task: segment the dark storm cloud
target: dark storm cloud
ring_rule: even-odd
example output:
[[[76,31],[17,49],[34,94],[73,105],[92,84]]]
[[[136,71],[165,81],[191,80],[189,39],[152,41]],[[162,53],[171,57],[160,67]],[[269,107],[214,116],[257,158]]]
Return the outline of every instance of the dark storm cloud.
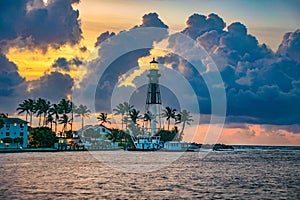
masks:
[[[227,31],[223,30],[225,23],[218,23],[214,26],[209,26],[207,21],[208,17],[194,13],[187,21],[187,27],[181,32],[196,40],[196,43],[201,45],[209,52],[220,71],[225,86],[227,98],[227,123],[241,123],[272,124],[284,125],[293,124],[300,124],[300,120],[299,116],[300,110],[300,67],[298,59],[299,57],[299,30],[285,35],[283,41],[276,54],[264,44],[260,44],[255,36],[248,34],[247,27],[239,22],[232,23],[227,27]],[[172,67],[177,70],[180,62],[181,67],[181,71],[191,71],[184,74],[198,95],[201,113],[206,114],[210,114],[210,96],[206,84],[200,75],[199,76],[190,63],[184,62],[182,58],[175,58],[171,54],[163,58],[160,58],[160,62],[172,64]],[[169,46],[176,48],[184,47],[184,43],[179,43],[173,39],[169,39]],[[182,70],[183,65],[187,70]],[[224,20],[220,19],[217,21],[221,22]],[[199,58],[197,62],[202,62]],[[215,72],[208,72],[212,74]]]
[[[283,56],[286,56],[300,62],[300,29],[298,29],[294,32],[289,32],[284,35],[283,40],[278,49],[277,53]]]
[[[101,46],[99,45],[105,40],[115,35],[115,33],[113,32],[109,33],[109,31],[105,31],[107,32],[104,32],[97,37],[97,42],[96,40],[95,47]]]
[[[18,72],[18,68],[14,63],[9,61],[4,55],[0,53],[0,112],[8,112],[10,115],[12,111],[14,111],[17,104],[21,97],[26,96],[26,84],[25,79],[20,76]]]
[[[71,94],[72,88],[74,84],[74,80],[67,74],[63,74],[58,72],[52,72],[52,73],[44,75],[37,80],[31,81],[30,84],[31,84],[33,88],[30,92],[32,97],[36,98],[40,98],[39,97],[48,99],[54,101],[58,101],[63,98],[64,98],[69,94]]]
[[[65,58],[63,57],[61,57],[54,61],[54,62],[52,66],[54,68],[60,69],[68,72],[72,69],[72,66],[76,66],[77,67],[83,64],[83,63],[80,59],[76,57],[72,59],[68,60]]]
[[[24,0],[4,1],[0,1],[0,40],[11,41],[17,39],[12,43],[15,45],[21,44],[25,42],[27,46],[37,46],[45,50],[49,45],[56,48],[62,46],[60,45],[69,44],[74,45],[80,41],[82,32],[80,27],[80,23],[78,19],[79,15],[79,11],[73,9],[71,5],[80,1],[78,0],[52,0],[45,6],[41,0]]]
[[[83,52],[83,53],[87,51],[87,47],[83,46],[84,47],[80,47],[80,51]]]

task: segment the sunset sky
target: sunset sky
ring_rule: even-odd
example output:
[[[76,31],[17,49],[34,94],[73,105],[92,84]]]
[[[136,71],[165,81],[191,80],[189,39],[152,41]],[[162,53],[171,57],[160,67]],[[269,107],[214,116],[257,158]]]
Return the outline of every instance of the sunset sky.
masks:
[[[112,89],[120,87],[132,89],[137,78],[141,77],[152,57],[156,57],[164,68],[161,73],[167,77],[171,69],[175,70],[192,86],[204,120],[187,127],[185,140],[203,142],[208,128],[209,119],[212,114],[210,108],[211,99],[202,77],[196,74],[192,65],[179,56],[156,48],[160,42],[165,42],[169,48],[185,48],[183,44],[172,43],[172,33],[181,33],[205,49],[216,65],[222,78],[226,94],[226,118],[224,127],[218,141],[228,144],[289,145],[300,145],[300,3],[296,0],[244,0],[188,0],[184,1],[176,0],[113,0],[0,0],[0,111],[15,117],[17,105],[27,98],[43,97],[55,102],[71,94],[74,88],[80,90],[80,94],[95,97],[95,111],[109,112],[110,108],[107,104],[112,96]],[[153,27],[164,30],[152,34],[143,41],[152,48],[127,52],[128,46],[140,42],[132,36],[135,29]],[[112,52],[120,51],[126,53],[109,62],[113,57]],[[202,67],[207,67],[204,62],[193,57],[193,61],[199,61]],[[189,95],[188,91],[182,91],[182,96]],[[172,104],[172,99],[165,99]]]

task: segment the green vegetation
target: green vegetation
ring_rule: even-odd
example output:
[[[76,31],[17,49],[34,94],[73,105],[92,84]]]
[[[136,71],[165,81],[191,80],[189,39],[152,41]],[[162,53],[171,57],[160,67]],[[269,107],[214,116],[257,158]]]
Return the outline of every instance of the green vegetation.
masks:
[[[111,124],[109,117],[108,119],[108,114],[106,113],[100,113],[97,118],[97,119],[100,123],[100,125],[102,125],[107,124],[105,123]]]
[[[56,142],[56,136],[55,134],[50,128],[46,127],[39,127],[35,128],[30,128],[29,139],[29,145],[32,147],[53,147],[55,142]]]
[[[79,104],[79,107],[75,109],[76,117],[81,117],[82,122],[81,126],[82,130],[84,126],[84,118],[90,117],[90,114],[88,114],[92,112],[87,108],[88,107],[81,104],[80,106]]]
[[[168,130],[159,130],[157,134],[156,135],[156,136],[160,136],[160,140],[163,142],[172,141],[172,140],[176,140],[178,134],[178,130],[174,129],[172,131]]]
[[[83,131],[84,123],[84,119],[91,116],[91,112],[86,106],[82,105],[76,106],[70,100],[62,99],[57,103],[52,104],[51,102],[45,99],[40,98],[38,99],[28,99],[19,104],[17,110],[19,114],[25,113],[26,121],[30,116],[29,137],[30,146],[37,147],[52,147],[56,140],[56,136],[62,136],[68,138],[73,138],[73,133],[72,127],[73,121],[73,115],[81,118],[81,128]],[[120,115],[121,119],[121,129],[111,129],[111,132],[105,136],[99,134],[99,130],[89,129],[86,130],[80,135],[89,140],[96,139],[104,140],[108,139],[114,142],[118,142],[121,144],[128,144],[133,143],[130,133],[137,137],[137,135],[150,128],[150,122],[155,116],[149,111],[143,114],[127,102],[117,104],[117,108],[113,109],[115,115]],[[164,117],[167,122],[167,130],[161,129],[155,134],[161,137],[161,141],[164,142],[174,140],[180,141],[183,137],[185,127],[193,121],[188,111],[183,110],[177,114],[177,110],[171,107],[167,106],[160,117]],[[111,124],[110,118],[108,117],[108,113],[101,112],[97,117],[99,124],[102,125]],[[34,115],[38,118],[38,123],[36,128],[32,128],[32,119]],[[18,144],[22,143],[21,138],[15,138],[13,142]],[[2,118],[0,118],[0,127],[3,127],[4,122]],[[61,131],[58,131],[58,124],[62,125]],[[177,124],[182,124],[181,128],[178,130]],[[171,125],[172,120],[174,122],[172,126]],[[172,130],[169,129],[173,126]],[[52,131],[54,126],[54,132]]]

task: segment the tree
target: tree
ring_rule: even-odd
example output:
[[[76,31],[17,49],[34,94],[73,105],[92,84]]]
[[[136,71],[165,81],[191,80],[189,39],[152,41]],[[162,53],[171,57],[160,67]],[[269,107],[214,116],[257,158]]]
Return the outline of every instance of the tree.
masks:
[[[146,127],[148,127],[148,123],[149,121],[150,123],[153,117],[154,117],[152,113],[149,111],[148,111],[144,114],[143,119],[145,123],[146,121],[146,124],[147,122]]]
[[[132,123],[135,125],[137,124],[138,119],[141,119],[140,111],[139,111],[134,108],[130,110],[129,115],[130,118]]]
[[[16,110],[19,111],[18,114],[21,114],[25,112],[25,117],[27,122],[28,116],[30,113],[30,106],[28,100],[24,100],[23,102],[19,104]]]
[[[115,108],[112,110],[116,113],[114,114],[121,115],[121,121],[122,131],[123,129],[124,119],[124,115],[125,115],[127,111],[125,105],[124,106],[125,101],[123,104],[121,103]]]
[[[82,128],[81,126],[82,130],[84,126],[84,118],[89,117],[90,117],[90,114],[88,113],[92,112],[87,108],[87,106],[81,104],[75,111],[76,115],[76,117],[81,117],[82,123],[81,122]]]
[[[46,121],[47,126],[50,122],[50,127],[52,131],[53,122],[54,124],[54,119],[52,115],[50,114],[48,114]]]
[[[126,128],[127,130],[128,119],[130,111],[132,110],[134,106],[129,104],[128,102],[124,102],[123,104],[125,112],[125,119],[126,117],[125,122]]]
[[[57,126],[59,118],[60,117],[59,114],[61,112],[60,110],[60,106],[59,106],[56,104],[52,104],[52,105],[49,110],[49,114],[54,115],[54,122],[52,123],[55,123],[55,132],[57,135]]]
[[[35,110],[35,101],[31,99],[26,99],[28,100],[24,100],[21,104],[20,103],[17,109],[15,110],[19,111],[18,114],[21,114],[25,112],[26,114],[26,122],[29,114],[30,118],[30,126],[32,126],[32,115],[34,114]]]
[[[1,139],[3,142],[4,143],[12,143],[13,141],[14,140],[10,137],[6,137]]]
[[[61,118],[60,118],[58,122],[60,123],[58,124],[63,124],[63,127],[62,132],[65,132],[66,128],[67,130],[67,125],[70,121],[69,117],[67,116],[69,115],[63,114]]]
[[[108,119],[108,114],[106,113],[100,113],[97,118],[97,119],[100,123],[100,125],[102,125],[106,123],[112,124],[111,123],[109,117]]]
[[[70,101],[65,99],[62,99],[59,103],[58,105],[60,113],[59,111],[59,114],[69,114],[72,110],[72,105]]]
[[[48,101],[44,99],[40,98],[36,101],[35,108],[35,110],[37,114],[37,117],[39,117],[39,126],[41,126],[41,118],[43,115],[43,127],[46,123],[46,116],[50,108],[51,103]]]
[[[163,142],[171,141],[176,138],[176,136],[178,132],[177,133],[176,129],[171,130],[173,131],[167,130],[159,130],[157,134],[156,135],[156,136],[160,136],[160,140]]]
[[[182,123],[182,127],[179,135],[179,139],[182,140],[183,134],[183,130],[184,132],[185,126],[186,124],[190,125],[190,122],[194,121],[193,120],[191,115],[189,114],[191,113],[186,110],[182,110],[179,114],[181,115],[179,115],[180,117],[180,122]]]
[[[176,117],[176,109],[171,108],[171,107],[168,106],[163,110],[164,114],[163,112],[163,117],[165,117],[168,122],[168,131],[170,126],[170,121],[171,119],[175,119]]]
[[[35,100],[31,99],[28,99],[27,101],[29,109],[30,115],[29,113],[30,117],[30,126],[32,126],[32,119],[33,115],[35,112]]]
[[[7,118],[4,116],[0,115],[0,129],[4,127],[5,122],[4,122],[3,118]]]
[[[13,139],[13,142],[17,144],[17,149],[19,146],[19,144],[23,144],[23,137],[17,137]]]
[[[59,114],[62,114],[67,116],[68,118],[68,124],[69,122],[71,126],[71,130],[72,130],[73,114],[73,110],[74,104],[69,100],[63,99],[59,102],[58,107],[59,105]],[[72,111],[72,115],[70,119],[68,115],[70,113],[71,113]]]
[[[37,147],[53,147],[53,146],[56,141],[56,136],[55,134],[50,128],[46,127],[39,127],[35,128],[32,128],[30,132],[30,136],[32,139],[29,144]]]

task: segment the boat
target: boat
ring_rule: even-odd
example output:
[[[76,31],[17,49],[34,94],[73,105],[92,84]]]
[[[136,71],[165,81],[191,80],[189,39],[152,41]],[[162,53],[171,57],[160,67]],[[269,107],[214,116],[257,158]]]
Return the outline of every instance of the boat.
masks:
[[[128,148],[125,150],[132,151],[155,151],[160,150],[163,146],[163,145],[160,141],[160,136],[153,136],[139,135],[136,137],[132,137],[133,142],[134,146],[133,148]]]

